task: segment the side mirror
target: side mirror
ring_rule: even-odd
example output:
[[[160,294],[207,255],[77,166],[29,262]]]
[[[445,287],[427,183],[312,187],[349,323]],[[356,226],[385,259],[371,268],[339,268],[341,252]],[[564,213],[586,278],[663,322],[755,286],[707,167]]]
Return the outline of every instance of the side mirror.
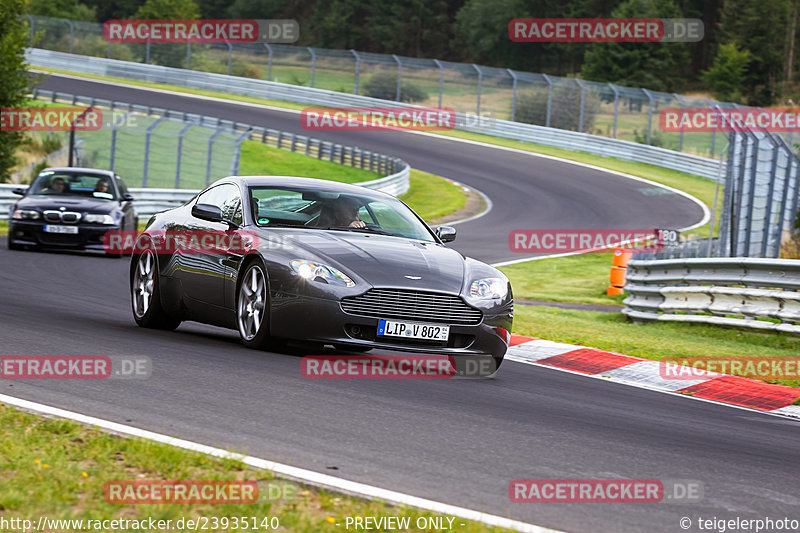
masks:
[[[456,229],[450,226],[438,226],[436,229],[436,234],[442,242],[450,242],[455,240],[456,236]]]
[[[191,213],[193,217],[210,222],[222,222],[223,220],[222,212],[220,208],[214,205],[208,204],[195,204],[192,208]]]
[[[132,194],[126,193],[121,196],[121,200],[124,201],[133,201],[134,199],[135,198],[131,195]]]
[[[24,188],[14,188],[11,192],[14,194],[22,196],[24,196],[26,192],[26,189]]]

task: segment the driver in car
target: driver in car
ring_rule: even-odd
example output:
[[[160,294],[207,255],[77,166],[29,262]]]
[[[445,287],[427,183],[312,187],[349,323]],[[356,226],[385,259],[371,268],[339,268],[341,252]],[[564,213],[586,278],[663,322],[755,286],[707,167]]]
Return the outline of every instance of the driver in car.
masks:
[[[57,194],[62,194],[66,189],[66,184],[65,180],[61,177],[55,177],[48,186],[40,192],[44,193]]]
[[[367,225],[359,217],[359,204],[357,200],[353,198],[345,198],[338,199],[333,204],[326,205],[323,214],[320,220],[322,226],[342,226],[356,228],[363,228]]]

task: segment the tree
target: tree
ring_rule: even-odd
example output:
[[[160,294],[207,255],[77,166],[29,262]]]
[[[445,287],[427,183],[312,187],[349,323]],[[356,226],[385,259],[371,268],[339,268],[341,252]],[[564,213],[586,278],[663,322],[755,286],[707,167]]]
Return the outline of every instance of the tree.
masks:
[[[18,107],[25,103],[28,83],[28,77],[24,60],[24,50],[28,42],[29,30],[27,22],[21,22],[21,17],[26,11],[26,0],[3,0],[0,4],[0,108]],[[8,181],[11,169],[16,162],[15,151],[23,140],[23,132],[0,131],[0,182]]]
[[[712,89],[715,98],[719,100],[737,102],[741,100],[743,89],[745,85],[745,78],[747,67],[751,60],[750,52],[746,50],[740,50],[735,43],[729,43],[721,46],[711,68],[704,72],[702,76],[703,81]]]
[[[140,19],[152,19],[157,20],[162,19],[177,19],[186,20],[199,18],[200,12],[198,7],[194,0],[148,0],[135,12],[135,18]]]
[[[787,0],[774,0],[767,6],[761,0],[727,0],[723,8],[721,17],[722,27],[720,41],[724,43],[735,42],[744,49],[749,51],[751,58],[743,85],[743,92],[747,103],[756,106],[769,105],[778,99],[778,82],[784,73],[784,55],[785,47],[781,44],[786,42],[787,21],[789,17]]]
[[[612,82],[624,85],[642,87],[654,90],[671,92],[680,89],[685,82],[689,64],[689,58],[685,43],[632,42],[628,43],[592,43],[585,55],[580,77],[590,80]],[[612,11],[613,18],[681,18],[681,12],[671,0],[627,0]]]
[[[86,21],[95,21],[95,9],[84,4],[76,0],[30,0],[27,12],[32,15]]]

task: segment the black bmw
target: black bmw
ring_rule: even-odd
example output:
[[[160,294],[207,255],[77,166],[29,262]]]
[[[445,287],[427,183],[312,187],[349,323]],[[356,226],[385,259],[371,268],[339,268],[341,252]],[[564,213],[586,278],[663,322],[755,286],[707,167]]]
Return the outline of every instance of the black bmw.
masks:
[[[434,354],[492,356],[499,365],[507,349],[513,317],[513,300],[509,280],[492,266],[464,256],[443,244],[455,238],[455,229],[443,225],[432,231],[406,204],[389,195],[353,185],[309,178],[258,176],[222,178],[181,207],[152,216],[131,259],[130,280],[134,319],[142,327],[172,329],[185,319],[236,329],[245,345],[262,349],[293,339],[355,352],[377,348]],[[201,235],[195,242],[210,244],[192,249],[164,246],[169,235]],[[220,246],[220,239],[203,239],[212,234],[247,243],[240,247]]]
[[[8,247],[13,250],[28,246],[61,248],[107,250],[103,243],[106,233],[113,230],[133,231],[137,230],[137,220],[130,195],[124,182],[112,171],[86,168],[67,167],[63,168],[48,168],[40,172],[28,189],[15,189],[14,193],[24,196],[12,206],[9,218]],[[112,252],[108,255],[120,255]]]

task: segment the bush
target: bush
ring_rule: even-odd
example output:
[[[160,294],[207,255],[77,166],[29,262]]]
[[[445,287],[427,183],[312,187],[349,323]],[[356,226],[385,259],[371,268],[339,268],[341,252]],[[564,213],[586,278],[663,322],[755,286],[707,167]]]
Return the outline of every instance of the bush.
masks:
[[[396,100],[397,84],[397,79],[396,75],[385,72],[373,74],[363,86],[363,94],[370,97],[388,100]],[[428,94],[414,84],[403,82],[401,86],[401,97],[400,101],[409,103],[427,100]]]
[[[567,130],[578,131],[580,126],[580,114],[581,92],[579,88],[559,86],[552,89],[550,127]],[[517,98],[515,114],[515,121],[544,126],[546,124],[548,91],[540,90],[519,93]],[[583,131],[592,131],[600,103],[596,95],[587,90],[585,94],[583,126]]]

